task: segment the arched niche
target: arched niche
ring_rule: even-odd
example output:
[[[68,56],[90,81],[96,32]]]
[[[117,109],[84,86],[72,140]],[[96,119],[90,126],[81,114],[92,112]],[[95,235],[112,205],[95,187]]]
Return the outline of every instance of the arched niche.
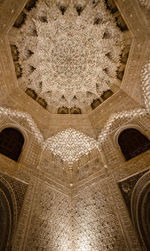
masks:
[[[14,234],[17,221],[17,207],[16,198],[14,193],[10,185],[4,178],[0,177],[0,251],[6,251],[11,250],[12,244],[13,234]]]
[[[0,133],[0,153],[3,154],[8,157],[16,161],[18,161],[18,159],[22,151],[22,148],[24,144],[24,137],[22,133],[17,129],[13,127],[6,127],[8,128],[4,128]]]
[[[150,250],[150,171],[149,171],[140,178],[136,184],[132,193],[131,202],[131,211],[132,219],[136,229],[141,242],[142,247],[143,245],[144,250]]]
[[[8,245],[9,237],[10,239],[11,225],[11,220],[12,222],[11,215],[10,211],[11,212],[8,200],[5,194],[1,189],[0,191],[0,251],[4,251]]]
[[[137,129],[135,128],[128,128],[121,131],[118,137],[118,143],[120,147],[121,151],[123,154],[126,160],[129,160],[146,151],[150,149],[150,140],[143,134]]]

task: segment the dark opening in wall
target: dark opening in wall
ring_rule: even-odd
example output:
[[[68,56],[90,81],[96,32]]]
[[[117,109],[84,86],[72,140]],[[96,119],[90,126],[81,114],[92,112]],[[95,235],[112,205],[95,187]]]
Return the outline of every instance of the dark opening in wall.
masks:
[[[25,23],[26,18],[26,14],[22,11],[20,15],[18,17],[14,24],[14,27],[19,28]]]
[[[16,161],[17,161],[21,153],[24,142],[24,138],[20,131],[14,128],[4,128],[0,133],[0,153],[3,154],[8,157]]]
[[[58,108],[58,109],[57,113],[60,114],[69,114],[69,109],[68,108],[63,106],[63,107]]]
[[[37,101],[42,107],[46,109],[47,107],[47,103],[43,98],[39,97],[37,97]]]
[[[28,96],[32,97],[35,101],[37,97],[37,96],[36,92],[30,88],[27,88],[25,92],[29,95]]]
[[[81,114],[81,109],[77,107],[74,107],[70,108],[70,114]]]
[[[101,97],[104,101],[113,95],[113,92],[110,90],[108,90],[104,92],[103,93],[101,96]]]
[[[118,138],[118,142],[120,146],[122,152],[126,160],[130,160],[130,159],[135,157],[140,154],[150,149],[150,140],[139,131],[138,130],[133,128],[128,128],[130,129],[125,129],[125,130],[121,132]]]
[[[22,75],[22,70],[21,65],[17,62],[13,65],[15,66],[15,70],[17,78],[20,78]]]
[[[11,53],[13,58],[13,61],[18,61],[19,59],[19,53],[18,49],[16,45],[10,45],[11,49]]]
[[[114,1],[115,0],[105,0],[106,8],[113,14],[118,11],[118,9]]]
[[[97,107],[102,103],[100,100],[101,99],[95,99],[97,100],[93,100],[93,103],[92,101],[91,106],[93,110]]]
[[[128,28],[121,15],[119,15],[119,16],[114,19],[116,19],[116,23],[118,27],[119,27],[122,32],[123,32],[127,30],[128,30]]]
[[[25,6],[26,10],[30,11],[32,8],[36,7],[36,4],[37,0],[29,0]]]

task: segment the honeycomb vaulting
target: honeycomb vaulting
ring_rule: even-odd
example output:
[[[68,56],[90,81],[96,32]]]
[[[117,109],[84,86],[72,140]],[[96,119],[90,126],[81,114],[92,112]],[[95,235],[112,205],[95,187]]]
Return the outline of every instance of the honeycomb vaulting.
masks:
[[[105,1],[100,1],[96,3],[90,1],[86,1],[81,3],[76,1],[70,2],[41,1],[39,0],[29,12],[25,11],[24,20],[19,27],[16,23],[10,33],[10,42],[15,62],[18,60],[18,64],[15,63],[18,79],[19,86],[29,94],[29,88],[39,97],[45,100],[45,108],[52,112],[60,113],[63,106],[68,109],[79,108],[81,113],[86,113],[91,110],[91,105],[96,99],[98,104],[102,102],[99,98],[108,92],[113,94],[112,90],[116,91],[120,86],[121,82],[120,75],[117,73],[120,67],[123,67],[122,62],[126,65],[126,55],[128,54],[131,41],[128,30],[122,31],[117,25],[116,19],[108,9]]]
[[[0,251],[111,251],[144,251],[149,250],[149,235],[150,153],[149,147],[150,137],[150,53],[149,41],[150,37],[149,0],[143,0],[42,0],[0,0],[0,149],[9,145],[9,141],[2,140],[4,129],[19,130],[25,140],[17,162],[1,153],[0,154]],[[119,134],[130,128],[140,134],[147,142],[146,150],[127,161],[119,144]],[[13,136],[10,150],[14,150]]]

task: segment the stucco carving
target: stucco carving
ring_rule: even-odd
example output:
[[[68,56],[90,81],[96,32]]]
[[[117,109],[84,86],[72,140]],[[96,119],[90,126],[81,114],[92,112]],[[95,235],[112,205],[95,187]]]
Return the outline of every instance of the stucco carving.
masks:
[[[71,250],[70,247],[71,242],[70,237],[71,237],[70,220],[71,216],[70,215],[70,199],[64,195],[55,191],[51,190],[48,186],[44,185],[43,186],[39,185],[41,186],[40,192],[38,195],[37,199],[32,216],[31,223],[26,246],[25,250],[47,249],[52,250]],[[55,221],[55,224],[52,223]]]
[[[96,5],[90,1],[86,1],[84,8],[81,3],[61,3],[57,4],[52,1],[51,4],[44,1],[38,1],[35,8],[32,9],[27,17],[25,24],[17,31],[13,28],[11,32],[12,39],[19,52],[19,64],[21,67],[22,76],[18,79],[20,87],[24,89],[28,87],[36,91],[36,93],[46,100],[50,106],[55,106],[55,109],[59,107],[82,107],[86,112],[87,107],[96,99],[100,97],[105,91],[110,90],[112,85],[119,85],[120,81],[117,77],[117,71],[121,64],[120,56],[124,49],[130,42],[129,36],[120,31],[116,24],[115,19],[107,10],[104,1],[98,1]],[[80,16],[79,9],[82,13]]]
[[[0,107],[0,116],[7,117],[9,117],[16,120],[21,119],[23,120],[19,121],[19,123],[23,126],[27,127],[28,126],[30,131],[34,134],[38,142],[41,143],[43,142],[43,137],[39,130],[37,126],[30,115],[28,113],[17,110],[15,110],[8,108],[4,107]]]
[[[0,163],[5,163],[5,166],[1,165],[1,169],[13,176],[30,182],[30,187],[26,195],[16,235],[13,244],[13,251],[47,250],[54,251],[66,250],[71,251],[85,251],[126,250],[132,250],[137,251],[141,250],[139,243],[117,184],[117,181],[142,169],[148,166],[150,162],[149,152],[137,157],[129,162],[121,161],[119,154],[114,147],[111,138],[114,132],[119,126],[132,120],[136,123],[141,123],[147,132],[150,128],[149,109],[139,109],[129,110],[133,107],[141,107],[126,95],[120,95],[124,91],[119,91],[120,99],[120,104],[116,94],[112,97],[113,105],[108,99],[104,105],[108,104],[109,108],[102,111],[101,107],[91,113],[93,117],[92,123],[86,124],[78,121],[77,115],[73,123],[69,120],[72,115],[66,116],[66,121],[59,115],[61,119],[56,120],[58,124],[55,123],[56,116],[48,114],[47,111],[41,111],[35,103],[35,114],[34,111],[34,100],[26,104],[28,97],[22,94],[16,94],[17,89],[14,88],[16,79],[14,75],[14,71],[10,56],[10,51],[8,48],[7,40],[4,40],[6,44],[1,46],[1,76],[1,96],[4,96],[0,101],[5,107],[12,107],[12,110],[1,108],[0,119],[10,118],[31,132],[35,137],[25,154],[25,159],[29,162],[15,164],[1,155]],[[38,157],[40,157],[41,147],[45,142],[43,136],[30,116],[26,113],[19,111],[19,109],[26,110],[35,117],[39,127],[45,137],[51,137],[47,135],[56,135],[58,131],[64,130],[67,126],[67,122],[75,127],[80,128],[88,134],[93,136],[95,126],[102,136],[99,143],[102,141],[101,149],[107,162],[106,168],[101,170],[102,163],[100,158],[90,161],[86,165],[83,157],[83,164],[80,169],[75,168],[74,179],[75,183],[70,184],[71,186],[67,186],[63,168],[58,170],[55,162],[58,157],[53,155],[53,161],[48,159],[49,166],[44,165],[40,168],[38,165]],[[139,80],[135,86],[134,84],[140,75],[137,74],[147,51],[144,30],[144,18],[140,17],[141,10],[136,11],[137,1],[125,0],[127,1],[116,1],[120,10],[123,10],[123,14],[137,39],[140,33],[144,35],[132,46],[130,63],[125,75],[129,75],[129,81],[124,80],[129,88],[127,92],[130,96],[130,90],[134,91],[132,97],[137,96],[136,100],[138,101],[140,93]],[[87,1],[47,0],[42,1],[47,4],[57,3],[57,8],[55,8],[53,14],[62,18],[68,17],[71,9],[79,21],[82,20],[82,16],[77,14],[80,12],[85,18]],[[3,4],[1,19],[2,26],[6,27],[8,23],[11,24],[26,3],[26,0],[10,0]],[[114,115],[108,122],[103,131],[102,126],[108,118],[110,109],[115,110],[123,111]],[[37,32],[34,26],[26,32],[30,32],[34,42],[37,35]],[[94,17],[92,25],[98,28],[100,17]],[[22,12],[22,17],[27,15],[32,16],[32,12],[29,12],[26,7]],[[90,1],[93,9],[102,1],[97,0],[95,1]],[[38,18],[45,22],[45,13],[43,12]],[[32,57],[32,45],[26,53]],[[22,83],[19,79],[22,89],[26,89],[26,83]],[[23,198],[22,189],[20,186],[19,198]],[[88,93],[87,102],[94,98]],[[106,0],[109,7],[113,3],[112,0]],[[72,61],[71,64],[66,64],[72,72]],[[33,65],[30,69],[33,75],[35,71]],[[61,103],[68,102],[63,96]],[[73,102],[79,103],[79,99],[75,98]],[[78,117],[85,119],[86,115],[81,115]],[[30,3],[35,4],[36,0],[30,0]],[[69,3],[73,3],[73,7],[68,7]],[[18,110],[14,111],[13,107],[18,107]],[[18,11],[14,7],[20,6]],[[124,190],[128,190],[128,187],[124,186]],[[138,50],[134,49],[136,43]],[[7,84],[9,90],[5,96],[7,89]],[[83,67],[82,72],[86,73]],[[79,69],[74,68],[76,72]],[[59,179],[60,175],[63,180]],[[78,53],[75,51],[79,59]],[[12,14],[14,10],[14,17]]]
[[[124,120],[129,119],[138,118],[143,117],[148,114],[148,113],[147,109],[133,109],[135,110],[126,111],[115,113],[111,116],[110,117],[107,122],[98,138],[98,140],[100,144],[100,146],[104,142],[111,131],[112,129],[113,131],[113,124],[114,126],[117,120],[118,120],[123,122]]]
[[[4,248],[6,248],[5,250],[13,248],[12,247],[12,240],[15,234],[18,221],[25,195],[27,187],[27,184],[24,183],[6,175],[7,174],[0,173],[0,195],[1,201],[0,205],[1,209],[1,220],[1,237],[0,250],[4,250]],[[8,203],[4,203],[4,197],[6,202]]]
[[[95,187],[91,186],[91,187],[82,191],[75,197],[70,200],[70,198],[63,195],[45,185],[40,188],[40,192],[34,206],[32,216],[30,228],[28,234],[28,239],[25,250],[33,249],[43,249],[59,251],[73,250],[78,251],[89,250],[87,251],[122,250],[128,250],[120,230],[120,224],[117,218],[117,216],[113,209],[112,200],[109,194],[108,186],[105,182],[101,182]],[[51,223],[55,221],[55,225]]]
[[[140,4],[148,9],[150,9],[150,1],[148,0],[139,0],[139,2]]]
[[[150,58],[149,61],[145,63],[145,64],[142,69],[141,74],[141,78],[142,86],[144,97],[145,105],[146,107],[149,111],[150,113]]]
[[[98,144],[97,141],[92,138],[91,138],[76,130],[71,128],[61,132],[54,136],[46,140],[43,147],[44,149],[48,147],[52,152],[54,155],[58,155],[63,161],[69,163],[67,164],[72,164],[72,163],[77,161],[84,155],[88,155],[92,149],[93,150],[94,148],[98,148]]]

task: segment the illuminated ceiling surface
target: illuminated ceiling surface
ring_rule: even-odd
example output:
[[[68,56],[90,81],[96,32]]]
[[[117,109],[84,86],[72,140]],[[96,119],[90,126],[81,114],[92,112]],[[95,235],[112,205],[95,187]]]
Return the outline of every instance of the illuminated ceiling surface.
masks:
[[[87,113],[94,109],[109,97],[110,102],[106,108],[107,109],[111,103],[111,95],[116,92],[119,96],[123,74],[126,65],[131,44],[131,35],[119,12],[118,8],[112,0],[104,1],[50,1],[32,0],[27,3],[8,34],[19,87],[23,90],[51,113],[58,113],[59,108],[64,113],[63,107],[71,110],[73,108],[79,108],[75,113]],[[99,143],[91,137],[81,133],[77,130],[74,130],[72,125],[57,131],[51,136],[44,140],[42,134],[34,129],[34,123],[28,118],[31,127],[44,149],[48,148],[54,155],[60,158],[62,162],[66,162],[70,165],[80,160],[83,156],[87,156],[86,161],[93,158],[91,152],[94,151],[94,159],[97,152],[97,148],[102,144],[110,130],[114,122],[118,118],[131,117],[145,114],[145,111],[138,109],[134,111],[113,114],[107,121],[106,126],[102,129],[99,138]],[[96,105],[92,107],[93,101],[97,101]],[[13,112],[8,110],[9,116]],[[107,97],[103,94],[110,93]],[[19,72],[17,67],[21,67]],[[118,73],[122,73],[122,78]],[[43,101],[39,102],[39,97]],[[16,110],[15,115],[19,113]]]
[[[21,74],[18,79],[19,86],[24,90],[30,89],[45,101],[45,106],[51,113],[57,113],[59,108],[65,107],[69,108],[79,108],[82,114],[91,111],[92,102],[98,100],[99,105],[102,101],[101,96],[108,91],[115,92],[120,88],[121,81],[117,76],[117,72],[121,65],[120,57],[123,52],[132,43],[128,32],[122,32],[117,25],[115,17],[107,9],[104,1],[86,1],[71,3],[63,2],[41,1],[39,0],[26,16],[24,24],[19,27],[13,27],[10,33],[10,43],[15,45],[19,54],[19,64],[21,68]]]

